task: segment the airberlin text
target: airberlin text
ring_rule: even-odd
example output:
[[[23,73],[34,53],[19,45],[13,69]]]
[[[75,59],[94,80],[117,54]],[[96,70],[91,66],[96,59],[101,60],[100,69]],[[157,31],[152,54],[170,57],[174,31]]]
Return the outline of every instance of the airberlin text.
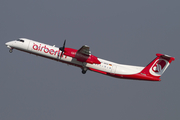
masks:
[[[38,45],[34,43],[33,48],[35,50],[40,51],[44,51],[44,53],[48,53],[52,55],[58,55],[59,57],[60,51],[60,50],[49,49],[49,48],[45,46],[47,45],[42,46],[40,45],[42,44]]]

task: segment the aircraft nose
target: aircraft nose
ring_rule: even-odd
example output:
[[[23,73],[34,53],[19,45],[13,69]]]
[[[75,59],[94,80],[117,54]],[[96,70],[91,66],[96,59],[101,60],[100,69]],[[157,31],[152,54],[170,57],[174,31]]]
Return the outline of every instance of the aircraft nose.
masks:
[[[8,46],[9,44],[9,42],[6,42],[5,45]]]
[[[4,44],[9,48],[10,48],[14,45],[13,44],[12,42],[8,42]]]

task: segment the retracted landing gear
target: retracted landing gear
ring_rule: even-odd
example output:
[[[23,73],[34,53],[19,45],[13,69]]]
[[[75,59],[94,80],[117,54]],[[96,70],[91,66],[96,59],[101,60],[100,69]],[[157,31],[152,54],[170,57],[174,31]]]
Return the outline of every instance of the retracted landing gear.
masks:
[[[87,68],[82,68],[82,74],[85,74],[87,72]]]

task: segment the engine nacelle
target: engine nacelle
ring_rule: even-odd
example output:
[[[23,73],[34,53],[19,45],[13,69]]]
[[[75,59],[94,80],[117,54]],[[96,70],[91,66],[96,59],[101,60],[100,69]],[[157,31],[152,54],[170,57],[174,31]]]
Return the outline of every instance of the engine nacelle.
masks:
[[[64,55],[66,55],[77,59],[77,61],[90,63],[91,64],[101,64],[101,63],[96,56],[92,55],[86,55],[78,52],[78,50],[70,48],[65,48],[64,53]]]

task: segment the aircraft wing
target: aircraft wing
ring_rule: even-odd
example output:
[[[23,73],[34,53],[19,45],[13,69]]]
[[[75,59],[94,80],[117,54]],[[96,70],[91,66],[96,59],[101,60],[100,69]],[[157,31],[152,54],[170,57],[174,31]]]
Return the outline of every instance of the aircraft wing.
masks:
[[[91,52],[89,46],[85,45],[81,47],[77,52],[83,54],[90,56],[91,54]]]
[[[89,46],[85,45],[81,47],[77,52],[75,56],[75,57],[77,60],[77,61],[90,63],[91,64],[95,63],[96,64],[100,64],[101,63],[97,58],[96,56],[92,55],[91,56],[91,52]]]

